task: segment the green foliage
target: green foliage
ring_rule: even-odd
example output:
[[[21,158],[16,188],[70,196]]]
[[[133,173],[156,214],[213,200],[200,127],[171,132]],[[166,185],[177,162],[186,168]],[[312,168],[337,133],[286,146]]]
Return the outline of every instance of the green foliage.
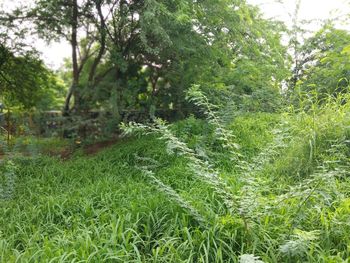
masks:
[[[348,147],[341,147],[342,141],[347,140],[348,133],[347,128],[350,120],[347,113],[349,105],[341,103],[348,100],[346,96],[339,100],[333,100],[322,107],[312,107],[313,111],[308,113],[303,111],[293,115],[283,115],[279,124],[265,126],[269,120],[265,118],[265,123],[263,127],[269,127],[269,132],[274,135],[273,140],[262,147],[260,152],[251,159],[247,159],[245,155],[239,155],[234,160],[234,166],[225,171],[222,166],[215,166],[212,158],[221,158],[220,154],[212,156],[204,153],[208,148],[188,148],[187,144],[174,136],[162,122],[156,121],[154,126],[149,126],[133,124],[123,128],[128,133],[133,130],[147,132],[156,132],[160,134],[160,139],[166,142],[168,153],[183,156],[188,160],[187,168],[194,177],[209,185],[225,207],[219,213],[209,209],[205,212],[201,212],[209,226],[215,225],[222,212],[228,217],[242,220],[243,228],[247,239],[245,244],[249,242],[250,235],[254,236],[255,243],[267,238],[263,233],[267,230],[269,242],[274,243],[279,243],[279,248],[273,255],[279,257],[285,256],[286,263],[307,260],[315,261],[324,257],[321,250],[337,244],[318,239],[324,229],[320,226],[321,222],[317,211],[332,211],[334,202],[342,201],[346,194],[340,184],[348,174]],[[190,91],[191,100],[203,107],[210,124],[221,131],[226,131],[216,120],[216,116],[212,110],[213,106],[199,90],[194,88]],[[162,182],[163,191],[172,197],[176,191]],[[191,207],[186,205],[186,200],[181,199],[179,205],[193,214]],[[224,147],[227,155],[237,155],[231,148]],[[260,260],[254,256],[247,254],[241,259]],[[348,256],[347,251],[342,251],[343,259]],[[227,219],[221,222],[227,225],[231,220]],[[229,143],[233,143],[234,137],[230,137]],[[285,261],[281,259],[272,259],[277,262]],[[216,138],[220,140],[220,135],[214,133]],[[257,128],[253,133],[261,134]],[[236,188],[235,195],[230,191]],[[172,201],[178,202],[176,198]],[[206,207],[211,207],[209,203]],[[302,228],[307,230],[298,230]]]
[[[57,102],[64,91],[64,87],[58,80],[52,71],[48,69],[40,58],[37,50],[29,45],[26,38],[28,33],[27,22],[25,22],[20,9],[15,9],[11,14],[1,6],[0,15],[0,83],[1,99],[5,106],[21,108],[27,110],[34,108],[45,109],[57,105]]]
[[[0,160],[0,202],[4,200],[8,200],[12,198],[14,194],[15,190],[16,172],[16,165],[10,160],[6,161]]]
[[[59,90],[64,88],[58,82],[53,73],[46,68],[41,60],[32,52],[28,52],[23,55],[17,55],[3,45],[0,45],[0,83],[2,96],[8,106],[19,106],[29,110],[31,107],[46,108],[54,104]]]
[[[74,54],[61,74],[66,83],[72,82],[68,97],[74,96],[74,106],[81,112],[96,108],[105,112],[99,124],[82,115],[69,117],[73,136],[76,140],[84,133],[93,138],[92,126],[104,135],[115,130],[122,119],[128,120],[133,111],[142,111],[142,123],[130,122],[119,125],[125,134],[116,145],[94,156],[86,156],[79,150],[68,160],[59,159],[60,152],[68,147],[67,142],[53,138],[18,137],[2,148],[7,155],[0,160],[0,262],[74,262],[256,262],[347,262],[350,257],[349,196],[350,142],[350,96],[348,90],[349,33],[327,26],[306,42],[295,72],[297,77],[291,99],[295,103],[283,111],[282,83],[290,76],[287,49],[280,42],[285,28],[281,24],[263,19],[258,10],[242,1],[229,0],[177,1],[53,1],[36,0],[33,9],[24,10],[24,19],[19,10],[5,19],[0,13],[0,27],[15,28],[13,22],[34,18],[35,32],[48,40],[65,37],[71,42]],[[7,36],[1,43],[0,84],[5,98],[8,102],[28,108],[46,108],[61,103],[55,100],[63,89],[55,76],[45,68],[34,52],[9,48]],[[159,109],[178,111],[179,115],[197,113],[172,125],[154,116]],[[84,30],[87,34],[84,39],[76,36]],[[296,29],[294,41],[297,49],[298,33]],[[73,70],[73,80],[69,75]]]
[[[206,181],[194,175],[199,172],[202,177],[203,162],[196,172],[191,167],[194,161],[185,154],[173,156],[165,151],[167,142],[150,135],[123,141],[111,148],[93,157],[77,156],[68,161],[61,161],[55,158],[39,157],[31,159],[15,159],[17,176],[12,201],[1,201],[0,228],[2,237],[0,246],[2,261],[29,260],[45,261],[54,259],[61,260],[105,261],[128,262],[136,261],[175,262],[310,262],[341,262],[349,257],[347,246],[349,234],[348,221],[349,208],[348,187],[349,130],[348,105],[333,102],[310,113],[305,112],[281,115],[273,114],[253,114],[236,117],[230,128],[236,137],[235,142],[240,144],[243,157],[239,160],[240,167],[224,166],[214,167],[221,179],[225,181],[239,202],[233,203],[242,207],[249,205],[249,217],[246,222],[237,214],[228,213],[222,198]],[[191,141],[195,135],[200,142],[200,135],[215,134],[213,125],[192,118],[174,125],[170,128],[184,143],[180,147],[195,146]],[[213,149],[207,137],[203,136],[207,141],[201,141],[202,149]],[[210,162],[225,158],[220,154],[210,156]],[[209,223],[202,224],[198,218],[202,218]],[[215,149],[229,154],[225,148]],[[174,136],[171,147],[174,151]],[[183,153],[178,146],[176,152]],[[144,173],[146,169],[153,172]],[[162,130],[168,134],[169,130]]]
[[[200,84],[206,89],[213,89],[211,93],[221,93],[220,87],[227,87],[230,98],[245,111],[276,111],[280,106],[282,81],[289,76],[287,49],[281,43],[281,37],[285,29],[283,24],[264,19],[257,8],[249,5],[244,1],[229,0],[209,1],[196,1],[178,0],[173,2],[148,0],[144,1],[74,1],[70,4],[65,1],[48,1],[36,0],[32,7],[21,8],[3,18],[12,26],[28,20],[34,24],[34,33],[49,41],[64,38],[72,44],[72,61],[66,65],[71,68],[64,73],[65,82],[72,87],[68,91],[65,108],[88,109],[102,108],[114,113],[114,117],[119,123],[123,111],[140,110],[152,115],[156,110],[165,111],[175,110],[181,118],[190,112],[191,108],[184,99],[184,94],[192,84]],[[71,103],[72,95],[75,99]],[[72,73],[70,77],[66,73]]]
[[[302,57],[300,63],[302,68],[299,79],[296,86],[295,95],[302,93],[317,93],[319,101],[326,99],[329,95],[334,96],[346,92],[349,85],[350,72],[349,57],[349,45],[350,35],[347,31],[334,28],[331,24],[327,24],[317,33],[306,41],[302,48]]]
[[[32,136],[22,136],[14,139],[12,149],[10,149],[12,153],[16,153],[30,156],[34,156],[42,154],[59,155],[63,151],[69,147],[69,141],[54,137],[48,138],[39,138]]]

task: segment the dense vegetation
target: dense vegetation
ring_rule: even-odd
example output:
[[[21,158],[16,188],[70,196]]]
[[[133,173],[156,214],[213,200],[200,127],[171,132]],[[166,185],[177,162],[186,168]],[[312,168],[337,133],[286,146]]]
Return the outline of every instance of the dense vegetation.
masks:
[[[350,32],[337,28],[335,21],[326,21],[320,30],[302,39],[303,30],[297,19],[300,1],[296,5],[292,29],[280,22],[264,19],[258,8],[244,1],[228,0],[175,1],[159,0],[132,1],[112,0],[32,0],[9,7],[0,6],[0,262],[234,262],[245,263],[278,262],[347,262],[350,258],[350,162],[350,105],[349,80]],[[72,47],[72,55],[57,72],[49,69],[34,46],[26,41],[34,36],[50,42],[65,39]]]
[[[265,262],[340,262],[349,257],[349,177],[349,106],[332,103],[309,115],[304,112],[283,114],[249,114],[238,117],[228,126],[240,147],[236,152],[243,156],[233,162],[230,152],[221,145],[215,134],[215,127],[193,117],[166,128],[175,136],[171,141],[160,140],[154,135],[124,139],[111,148],[89,158],[78,151],[68,162],[46,156],[14,159],[15,165],[8,161],[5,167],[6,173],[15,172],[16,185],[9,185],[7,198],[12,197],[1,204],[0,228],[2,237],[0,248],[2,261],[39,262],[52,260],[59,262],[83,261],[96,262],[237,262],[239,256],[245,254],[258,256]],[[183,150],[185,146],[177,147],[177,140],[182,140],[198,153],[197,157],[209,162],[227,186],[224,193],[219,186],[192,172],[191,165],[196,164]],[[226,205],[226,201],[233,202],[229,210]],[[169,149],[177,152],[175,159]],[[258,260],[244,261],[241,257],[241,262],[259,262]]]

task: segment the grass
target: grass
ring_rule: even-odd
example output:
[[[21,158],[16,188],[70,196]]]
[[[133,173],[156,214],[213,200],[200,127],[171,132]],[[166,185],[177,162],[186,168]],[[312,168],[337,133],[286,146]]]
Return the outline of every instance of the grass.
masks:
[[[66,161],[43,155],[30,158],[18,157],[12,160],[16,164],[2,170],[15,169],[16,179],[13,198],[0,201],[0,262],[259,262],[258,257],[265,262],[347,262],[350,257],[350,184],[348,174],[350,126],[349,109],[329,106],[312,115],[303,113],[283,114],[249,114],[237,117],[229,127],[240,146],[239,150],[250,170],[241,170],[230,160],[228,152],[215,140],[214,128],[205,122],[192,118],[178,123],[171,128],[176,135],[198,152],[206,152],[214,167],[229,184],[231,193],[237,198],[237,209],[244,211],[245,218],[227,211],[223,201],[209,185],[197,179],[188,168],[188,159],[184,156],[175,156],[167,154],[165,143],[155,135],[126,139],[94,156],[77,155]],[[148,157],[158,164],[152,168],[154,176],[171,189],[206,220],[207,224],[201,224],[187,209],[182,207],[138,168],[150,164]],[[274,141],[278,134],[285,136],[279,141]]]
[[[48,138],[31,136],[25,135],[17,137],[12,137],[8,144],[4,136],[0,137],[0,155],[21,155],[28,156],[37,155],[43,153],[49,155],[54,155],[59,156],[61,152],[73,148],[69,140],[54,137]]]

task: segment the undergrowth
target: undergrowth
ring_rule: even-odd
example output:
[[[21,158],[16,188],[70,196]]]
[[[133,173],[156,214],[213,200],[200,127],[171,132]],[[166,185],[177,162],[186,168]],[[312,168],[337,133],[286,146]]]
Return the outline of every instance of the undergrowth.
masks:
[[[348,98],[330,100],[322,106],[295,109],[291,109],[281,114],[248,114],[236,116],[229,125],[221,122],[217,109],[196,88],[190,96],[192,102],[202,109],[209,121],[199,120],[192,116],[186,120],[170,125],[160,120],[148,125],[135,123],[124,126],[124,131],[134,136],[92,157],[77,156],[66,162],[52,157],[39,156],[30,158],[14,157],[10,161],[4,160],[0,188],[2,192],[0,203],[0,262],[287,262],[347,262],[350,257],[350,203],[349,160],[350,122]]]

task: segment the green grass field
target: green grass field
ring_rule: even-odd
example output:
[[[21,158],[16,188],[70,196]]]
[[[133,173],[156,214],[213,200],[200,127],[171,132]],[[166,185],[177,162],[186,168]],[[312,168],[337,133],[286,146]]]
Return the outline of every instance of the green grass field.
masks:
[[[349,161],[350,117],[347,109],[337,112],[332,108],[327,108],[315,115],[249,114],[237,117],[229,127],[235,136],[246,170],[240,169],[237,163],[229,158],[229,154],[216,140],[211,126],[205,122],[192,118],[175,124],[170,130],[198,152],[206,152],[205,156],[229,187],[230,194],[234,197],[235,212],[229,211],[215,189],[204,181],[198,179],[188,167],[189,159],[182,155],[171,155],[166,150],[166,144],[155,135],[127,138],[93,156],[86,156],[79,151],[68,160],[38,155],[31,157],[14,157],[11,162],[3,160],[2,177],[2,198],[0,202],[0,262],[262,262],[347,262],[350,257],[350,202]],[[139,169],[146,164],[151,167],[158,184]],[[199,220],[192,212],[197,212],[204,222]],[[183,205],[175,198],[181,198]],[[157,163],[153,167],[148,162]]]

